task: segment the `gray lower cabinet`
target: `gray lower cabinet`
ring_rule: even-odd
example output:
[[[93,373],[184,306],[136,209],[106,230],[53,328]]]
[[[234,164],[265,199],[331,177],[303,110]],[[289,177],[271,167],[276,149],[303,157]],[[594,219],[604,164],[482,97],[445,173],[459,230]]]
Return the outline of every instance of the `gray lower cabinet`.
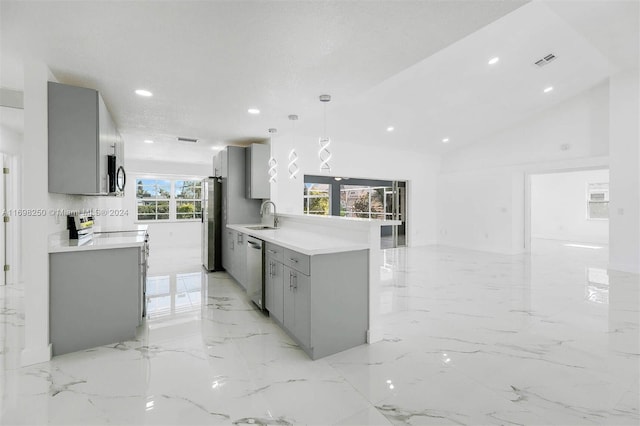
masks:
[[[265,253],[265,276],[267,308],[271,316],[301,347],[313,360],[354,347],[366,342],[366,333],[368,326],[368,251],[364,250],[308,256],[267,242]]]
[[[235,231],[228,229],[226,229],[222,236],[222,244],[223,248],[222,255],[222,264],[224,269],[232,276],[234,275],[235,245]]]
[[[140,247],[124,248],[53,253],[50,254],[50,338],[54,355],[58,355],[135,338],[136,328],[140,322],[140,273]]]
[[[238,231],[227,229],[225,235],[223,235],[223,251],[222,255],[223,266],[228,273],[246,290],[246,282],[247,278],[246,267],[246,235]]]
[[[266,307],[269,312],[271,317],[275,319],[280,323],[284,323],[284,283],[283,279],[284,275],[284,267],[281,261],[276,257],[267,254],[265,257],[266,261],[265,266],[265,275],[266,297],[267,302]]]
[[[285,283],[284,296],[284,319],[283,324],[305,348],[311,348],[310,335],[310,319],[311,314],[310,307],[310,295],[311,277],[306,275],[285,265],[284,270]]]

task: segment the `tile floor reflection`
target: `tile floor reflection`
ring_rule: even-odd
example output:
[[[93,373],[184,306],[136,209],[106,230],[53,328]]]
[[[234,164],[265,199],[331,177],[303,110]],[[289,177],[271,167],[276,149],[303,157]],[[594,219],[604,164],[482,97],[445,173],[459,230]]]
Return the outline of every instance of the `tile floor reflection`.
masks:
[[[3,369],[0,373],[1,424],[311,424],[332,425],[408,424],[639,425],[639,345],[640,287],[639,276],[606,270],[608,251],[565,246],[558,242],[536,241],[531,255],[509,256],[444,247],[401,248],[385,251],[380,271],[383,286],[379,302],[385,334],[383,342],[362,346],[313,362],[268,318],[256,310],[239,287],[226,273],[204,273],[199,267],[196,252],[178,257],[152,253],[148,299],[149,318],[136,339],[58,357],[47,363],[20,369],[13,360],[21,344],[21,290],[0,289]]]

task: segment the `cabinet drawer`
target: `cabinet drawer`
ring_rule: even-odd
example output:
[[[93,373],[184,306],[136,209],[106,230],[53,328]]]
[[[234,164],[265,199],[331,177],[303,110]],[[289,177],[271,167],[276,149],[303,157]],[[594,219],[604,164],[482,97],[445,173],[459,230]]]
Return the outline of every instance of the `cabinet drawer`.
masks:
[[[309,256],[284,248],[284,264],[306,275],[310,275],[310,258]]]
[[[265,254],[265,255],[270,257],[274,260],[281,263],[284,263],[284,248],[274,244],[270,243],[266,243]]]

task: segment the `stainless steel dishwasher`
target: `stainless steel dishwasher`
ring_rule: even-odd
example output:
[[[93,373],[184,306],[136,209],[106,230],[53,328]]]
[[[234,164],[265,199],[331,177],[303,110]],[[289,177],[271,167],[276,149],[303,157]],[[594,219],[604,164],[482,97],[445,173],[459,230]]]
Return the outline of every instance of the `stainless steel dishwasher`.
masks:
[[[265,309],[264,303],[266,299],[265,296],[265,291],[263,261],[264,257],[263,250],[263,241],[249,236],[247,240],[247,291],[251,299],[261,310]]]

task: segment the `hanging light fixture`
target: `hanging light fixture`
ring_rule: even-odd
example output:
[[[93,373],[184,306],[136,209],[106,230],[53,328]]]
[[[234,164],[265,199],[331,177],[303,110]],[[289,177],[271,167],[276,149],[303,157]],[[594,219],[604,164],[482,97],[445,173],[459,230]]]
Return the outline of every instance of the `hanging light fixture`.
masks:
[[[319,147],[318,156],[320,160],[320,172],[331,172],[331,167],[329,163],[331,159],[332,155],[329,148],[331,141],[329,137],[327,137],[326,130],[326,104],[331,101],[331,95],[319,95],[319,99],[324,105],[324,129],[323,136],[319,138]]]
[[[277,183],[277,161],[273,154],[274,150],[273,143],[273,136],[278,130],[274,128],[269,128],[268,131],[270,135],[270,149],[271,155],[268,161],[268,167],[269,183]]]
[[[296,175],[298,174],[299,168],[297,164],[298,156],[294,148],[292,148],[288,156],[289,161],[288,165],[289,179],[297,179]],[[294,124],[297,119],[298,121],[298,115],[292,114],[287,117],[292,123],[292,129],[294,128]]]

